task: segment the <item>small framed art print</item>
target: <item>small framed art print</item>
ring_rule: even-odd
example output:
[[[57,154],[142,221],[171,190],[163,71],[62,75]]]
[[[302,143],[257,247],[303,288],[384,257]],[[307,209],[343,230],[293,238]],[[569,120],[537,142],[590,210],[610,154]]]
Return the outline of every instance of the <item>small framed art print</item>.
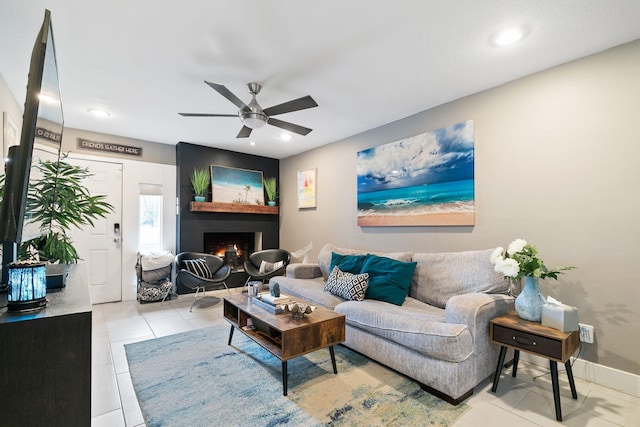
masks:
[[[298,171],[297,176],[298,206],[299,209],[316,208],[317,199],[316,194],[317,188],[316,184],[317,170],[315,167],[310,169],[302,170]]]

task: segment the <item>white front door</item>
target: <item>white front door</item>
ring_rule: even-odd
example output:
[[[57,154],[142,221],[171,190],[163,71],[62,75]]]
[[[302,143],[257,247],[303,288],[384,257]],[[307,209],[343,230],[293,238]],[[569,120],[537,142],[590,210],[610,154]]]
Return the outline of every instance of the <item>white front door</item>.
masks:
[[[66,158],[68,163],[88,168],[92,176],[84,180],[83,184],[87,187],[92,195],[106,195],[106,201],[114,207],[114,211],[109,213],[106,217],[94,220],[94,227],[86,226],[81,229],[74,229],[71,235],[74,245],[81,259],[79,263],[86,264],[83,269],[86,273],[92,304],[122,301],[122,247],[121,242],[122,220],[122,164],[88,160]]]

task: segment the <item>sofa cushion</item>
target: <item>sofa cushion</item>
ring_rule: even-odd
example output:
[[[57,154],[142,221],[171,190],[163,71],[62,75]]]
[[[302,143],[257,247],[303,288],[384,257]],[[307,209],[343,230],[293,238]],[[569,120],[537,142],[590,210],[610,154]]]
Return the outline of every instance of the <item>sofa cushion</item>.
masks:
[[[281,293],[288,295],[295,300],[305,301],[313,305],[321,306],[325,308],[332,309],[337,305],[345,301],[344,299],[324,291],[324,287],[325,281],[320,277],[309,279],[300,279],[283,276],[277,276],[270,279],[270,283],[278,283],[280,287]]]
[[[470,332],[466,326],[461,324],[449,324],[444,321],[444,310],[423,303],[408,296],[402,307],[375,300],[365,300],[361,302],[347,301],[335,307],[335,311],[346,315],[346,325],[361,329],[433,358],[453,362],[460,362],[465,360],[474,352],[473,341]]]
[[[509,288],[509,283],[503,276],[495,272],[489,258],[495,249],[445,253],[413,253],[413,259],[417,264],[410,292],[411,296],[425,303],[444,308],[450,297],[467,293],[506,293]]]
[[[353,274],[348,272],[344,272],[336,265],[329,276],[324,288],[324,290],[347,300],[363,301],[369,282],[369,276],[367,273],[361,274]]]
[[[321,270],[323,279],[326,281],[330,272],[330,266],[332,253],[335,253],[345,255],[361,255],[372,254],[380,256],[383,256],[401,261],[409,262],[412,261],[412,252],[399,252],[387,253],[353,249],[343,248],[338,247],[332,244],[325,244],[319,253],[317,262]]]
[[[348,272],[354,274],[359,274],[365,261],[366,261],[367,255],[345,255],[332,252],[331,256],[330,269],[329,268],[330,274],[333,273],[334,267],[338,266],[342,272]]]
[[[416,262],[406,262],[395,260],[390,258],[373,255],[368,255],[360,272],[369,274],[369,285],[366,291],[365,298],[379,300],[398,305],[402,305],[409,291],[413,274],[416,266]]]

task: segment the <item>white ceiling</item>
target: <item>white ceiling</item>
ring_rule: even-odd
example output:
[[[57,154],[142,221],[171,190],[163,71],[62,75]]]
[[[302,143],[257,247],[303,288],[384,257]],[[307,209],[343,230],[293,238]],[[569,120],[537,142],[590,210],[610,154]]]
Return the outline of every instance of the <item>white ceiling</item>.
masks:
[[[74,0],[0,0],[0,71],[20,104],[24,100],[30,53],[46,7],[51,9],[65,118],[65,126],[169,144],[183,141],[281,159],[320,146],[529,74],[640,38],[640,1],[634,0],[348,0],[188,0],[120,0],[98,1]],[[247,104],[250,99],[245,83],[260,82],[264,86],[257,98],[263,108],[311,94],[320,107],[277,116],[281,119],[315,129],[308,136],[295,136],[288,143],[279,139],[280,129],[270,126],[253,131],[251,139],[235,139],[241,125],[239,118],[184,118],[177,112],[236,113],[238,108],[205,84],[204,80],[223,84]],[[515,46],[494,48],[489,39],[502,27],[515,24],[526,27],[527,37]],[[109,119],[97,119],[86,112],[92,106],[110,111]]]

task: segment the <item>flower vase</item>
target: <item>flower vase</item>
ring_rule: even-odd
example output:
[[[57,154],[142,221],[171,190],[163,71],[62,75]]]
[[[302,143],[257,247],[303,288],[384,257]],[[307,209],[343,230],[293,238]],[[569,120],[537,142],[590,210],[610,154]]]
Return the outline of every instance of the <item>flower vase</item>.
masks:
[[[519,317],[532,321],[540,321],[541,317],[542,307],[546,301],[540,291],[539,282],[539,278],[527,276],[526,275],[524,287],[518,296],[515,301],[515,309]]]

